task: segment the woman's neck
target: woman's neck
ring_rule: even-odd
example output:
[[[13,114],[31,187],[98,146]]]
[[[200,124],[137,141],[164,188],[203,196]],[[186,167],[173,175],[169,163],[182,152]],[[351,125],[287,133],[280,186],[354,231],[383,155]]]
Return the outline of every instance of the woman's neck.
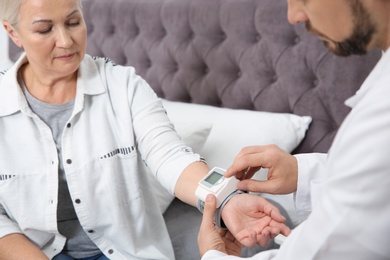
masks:
[[[26,63],[21,69],[21,74],[26,88],[31,95],[45,103],[56,104],[62,104],[67,102],[75,98],[76,94],[77,78],[77,71],[70,75],[65,76],[45,75],[40,74],[35,71],[29,63]]]

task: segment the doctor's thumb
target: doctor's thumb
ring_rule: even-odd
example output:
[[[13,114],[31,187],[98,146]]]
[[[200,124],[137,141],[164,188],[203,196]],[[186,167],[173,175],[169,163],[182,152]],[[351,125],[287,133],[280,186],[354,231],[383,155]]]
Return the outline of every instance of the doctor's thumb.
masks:
[[[201,227],[208,228],[213,228],[214,230],[214,215],[216,208],[216,199],[214,195],[210,194],[208,194],[205,202],[203,215]]]

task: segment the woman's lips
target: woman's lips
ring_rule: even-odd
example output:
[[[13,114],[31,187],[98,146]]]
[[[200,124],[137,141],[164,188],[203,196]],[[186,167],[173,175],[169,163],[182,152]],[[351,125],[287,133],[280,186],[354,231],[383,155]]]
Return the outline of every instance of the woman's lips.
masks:
[[[75,55],[75,53],[71,53],[73,54],[69,54],[61,56],[57,56],[56,59],[65,61],[69,61],[69,60],[73,59],[73,58]]]

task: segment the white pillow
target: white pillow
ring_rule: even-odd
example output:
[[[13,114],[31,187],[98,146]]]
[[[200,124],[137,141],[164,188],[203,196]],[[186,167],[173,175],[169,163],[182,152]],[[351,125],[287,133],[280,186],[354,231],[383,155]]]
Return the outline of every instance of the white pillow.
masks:
[[[203,147],[209,135],[212,128],[212,124],[205,122],[199,122],[190,120],[184,121],[178,121],[170,116],[169,112],[167,112],[169,117],[171,121],[174,125],[175,129],[184,142],[193,149],[194,152],[199,153]]]
[[[292,114],[263,112],[222,108],[196,104],[175,102],[163,100],[163,104],[167,111],[168,115],[173,122],[187,122],[195,127],[201,122],[212,123],[212,128],[206,142],[200,150],[198,150],[199,154],[205,158],[210,168],[218,166],[226,169],[231,165],[234,159],[241,149],[246,146],[257,145],[275,144],[286,151],[291,152],[296,148],[303,139],[308,128],[312,120],[310,116],[300,116]],[[272,199],[280,204],[287,212],[294,225],[298,224],[308,215],[296,211],[294,206],[292,194],[284,195],[276,195],[263,194],[264,197]],[[257,179],[265,179],[267,175],[267,169],[263,169],[253,177]]]
[[[174,124],[176,130],[179,135],[186,144],[192,148],[195,152],[199,153],[205,142],[210,132],[212,125],[208,123],[202,122],[194,122],[190,121],[186,122],[181,122],[171,119]],[[157,201],[159,208],[163,214],[175,197],[167,191],[157,180],[153,174],[151,173],[149,168],[142,164],[141,169],[147,174],[148,180],[152,190],[154,191]]]
[[[205,105],[175,102],[163,100],[163,105],[167,111],[169,118],[174,122],[187,122],[194,127],[201,122],[212,124],[212,128],[206,142],[198,152],[205,158],[210,167],[218,166],[224,168],[229,167],[240,150],[245,146],[256,145],[275,144],[289,152],[293,151],[303,139],[308,128],[311,122],[311,117],[284,113],[275,113],[222,108]]]

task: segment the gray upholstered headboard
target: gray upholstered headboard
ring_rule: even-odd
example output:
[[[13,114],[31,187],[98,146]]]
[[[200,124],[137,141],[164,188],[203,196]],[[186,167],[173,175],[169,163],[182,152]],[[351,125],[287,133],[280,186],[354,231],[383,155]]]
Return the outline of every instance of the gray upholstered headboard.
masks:
[[[84,0],[85,17],[89,31],[88,54],[108,57],[118,64],[134,66],[139,74],[145,78],[160,97],[170,100],[199,103],[225,107],[278,112],[284,112],[313,116],[313,121],[302,144],[295,152],[327,152],[336,131],[349,110],[342,102],[355,92],[379,58],[380,52],[373,52],[363,57],[338,58],[328,52],[319,40],[307,33],[303,25],[291,26],[287,21],[287,0]],[[11,56],[17,51],[12,47]]]

